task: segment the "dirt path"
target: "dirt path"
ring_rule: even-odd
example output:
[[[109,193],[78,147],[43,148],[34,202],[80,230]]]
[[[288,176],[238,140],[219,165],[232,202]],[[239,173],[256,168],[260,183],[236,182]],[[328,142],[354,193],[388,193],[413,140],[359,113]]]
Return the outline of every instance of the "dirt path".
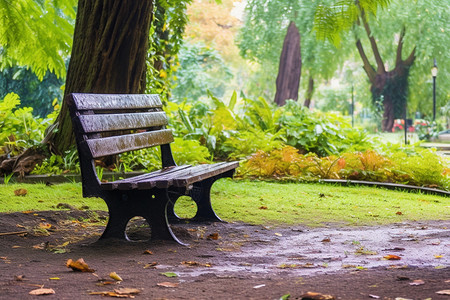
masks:
[[[321,228],[294,227],[288,228],[269,228],[238,223],[176,226],[177,235],[191,246],[184,247],[171,243],[154,244],[146,242],[125,243],[116,241],[107,243],[94,243],[104,228],[97,223],[104,215],[97,216],[81,211],[0,214],[0,232],[14,232],[23,231],[27,233],[0,236],[0,299],[35,299],[29,292],[41,286],[53,289],[56,293],[45,297],[52,299],[95,299],[103,296],[88,294],[92,292],[112,291],[119,288],[133,288],[141,290],[135,297],[142,299],[277,299],[289,293],[292,299],[300,299],[307,290],[332,295],[337,299],[450,299],[450,295],[440,295],[436,292],[450,289],[450,221],[398,224],[377,227],[341,228],[331,225]],[[75,260],[83,258],[96,274],[75,272],[65,266],[69,258]],[[128,232],[134,239],[145,238],[150,229],[138,226]],[[114,282],[108,275],[116,271],[124,280],[117,284],[101,284],[105,281]],[[153,254],[143,254],[147,249]]]

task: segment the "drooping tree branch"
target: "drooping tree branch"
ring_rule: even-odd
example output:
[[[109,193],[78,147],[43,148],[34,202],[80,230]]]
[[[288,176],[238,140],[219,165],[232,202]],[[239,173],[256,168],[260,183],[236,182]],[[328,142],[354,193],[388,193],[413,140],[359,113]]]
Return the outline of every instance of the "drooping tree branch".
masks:
[[[361,17],[364,28],[369,39],[374,56],[377,66],[377,73],[382,73],[386,72],[383,61],[380,54],[377,44],[374,37],[373,36],[370,28],[364,11],[362,9],[361,13]]]
[[[366,55],[362,45],[360,39],[357,39],[356,42],[356,46],[363,62],[363,67],[365,71],[368,76],[371,83],[373,83],[375,79],[376,75],[375,69],[373,67],[370,63]]]

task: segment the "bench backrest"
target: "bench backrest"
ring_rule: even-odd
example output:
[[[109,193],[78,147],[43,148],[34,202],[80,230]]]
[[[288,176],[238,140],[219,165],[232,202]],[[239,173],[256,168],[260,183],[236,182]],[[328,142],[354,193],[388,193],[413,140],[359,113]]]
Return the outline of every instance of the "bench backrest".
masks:
[[[86,177],[95,176],[99,185],[93,160],[97,158],[119,154],[125,152],[156,146],[161,146],[163,168],[174,164],[169,144],[174,140],[171,130],[164,128],[168,123],[166,115],[162,109],[162,104],[158,95],[128,94],[121,95],[105,94],[83,94],[75,93],[69,95],[66,99],[70,112],[78,149],[83,179],[83,193]]]

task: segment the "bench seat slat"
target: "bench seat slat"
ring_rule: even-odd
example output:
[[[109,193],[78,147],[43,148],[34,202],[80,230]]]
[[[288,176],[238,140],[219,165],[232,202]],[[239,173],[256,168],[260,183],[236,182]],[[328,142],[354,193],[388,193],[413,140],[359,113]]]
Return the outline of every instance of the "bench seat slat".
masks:
[[[112,190],[117,189],[122,190],[133,189],[137,188],[138,182],[149,182],[148,187],[149,188],[155,187],[155,182],[150,179],[160,176],[168,175],[183,169],[190,168],[192,165],[184,165],[180,166],[176,166],[156,171],[149,173],[136,176],[120,180],[109,182],[101,183],[102,190]]]
[[[150,94],[102,94],[83,94],[75,93],[71,95],[77,110],[95,110],[99,111],[104,110],[113,110],[117,109],[119,110],[130,109],[161,108],[162,104],[158,95]]]
[[[162,188],[166,188],[171,186],[180,187],[188,186],[196,182],[215,176],[234,169],[240,164],[237,162],[224,162],[208,165],[203,165],[191,166],[189,165],[179,166],[134,177],[108,183],[102,183],[102,189],[109,190],[120,189],[118,190],[127,189],[150,189],[154,187]]]
[[[93,158],[97,158],[105,156],[119,154],[124,152],[137,150],[154,146],[166,144],[173,142],[173,138],[172,131],[168,129],[132,134],[94,139],[92,139],[85,141],[89,147]]]
[[[133,113],[121,114],[108,114],[86,115],[80,115],[80,121],[85,133],[102,132],[115,131],[131,129],[136,129],[153,127],[164,126],[168,124],[167,118],[164,112],[160,111],[160,112]]]

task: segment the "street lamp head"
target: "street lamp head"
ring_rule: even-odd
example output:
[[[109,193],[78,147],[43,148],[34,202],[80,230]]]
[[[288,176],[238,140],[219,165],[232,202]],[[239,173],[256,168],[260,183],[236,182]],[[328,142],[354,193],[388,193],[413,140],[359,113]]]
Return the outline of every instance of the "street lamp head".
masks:
[[[436,59],[434,59],[434,65],[431,69],[432,78],[433,77],[437,77],[438,69],[436,61]]]

